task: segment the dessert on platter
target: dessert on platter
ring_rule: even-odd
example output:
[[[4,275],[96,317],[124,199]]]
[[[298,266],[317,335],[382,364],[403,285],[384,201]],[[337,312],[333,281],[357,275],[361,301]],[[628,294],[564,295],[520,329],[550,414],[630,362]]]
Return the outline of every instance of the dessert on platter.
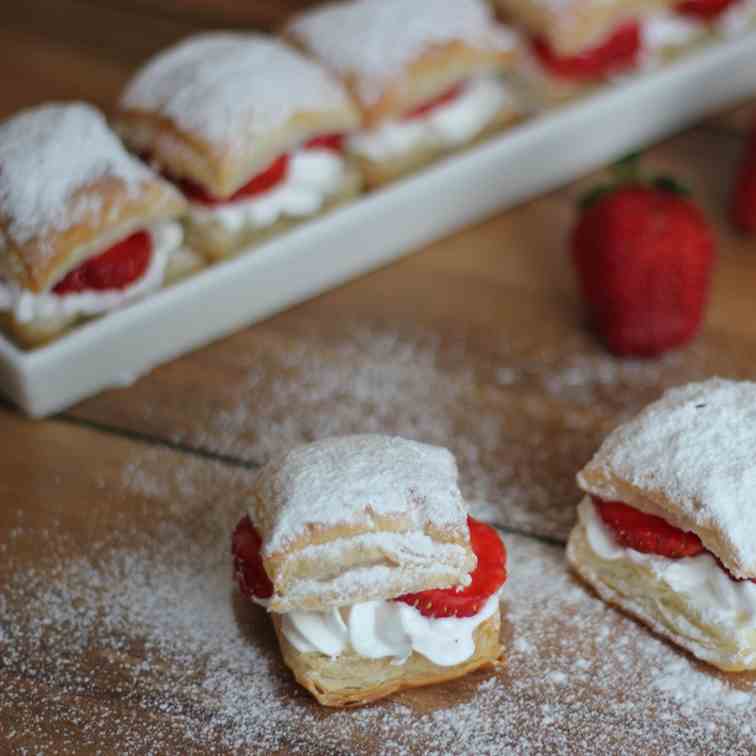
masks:
[[[344,154],[344,139],[359,126],[359,115],[338,79],[311,60],[277,39],[261,35],[217,32],[198,35],[185,40],[148,61],[125,88],[115,123],[128,145],[179,186],[188,200],[187,228],[189,245],[215,260],[273,236],[301,219],[312,217],[358,194],[360,184],[359,175]]]
[[[587,495],[579,507],[579,518],[568,543],[568,559],[576,571],[608,602],[617,605],[693,655],[724,670],[756,669],[756,469],[753,452],[756,447],[756,383],[712,379],[668,391],[663,397],[609,435],[592,460],[578,475],[578,483]]]
[[[235,573],[242,593],[269,611],[284,659],[298,681],[324,706],[360,705],[383,697],[401,689],[439,683],[497,663],[501,655],[499,594],[506,579],[506,551],[496,531],[468,517],[458,486],[456,462],[448,450],[399,438],[376,435],[357,435],[329,439],[298,447],[273,459],[261,470],[252,493],[248,514],[238,524],[232,538]]]
[[[409,3],[402,0],[348,0],[321,6],[297,16],[287,28],[287,36],[341,77],[358,103],[362,113],[362,129],[349,138],[348,148],[358,159],[369,186],[377,186],[414,171],[444,155],[452,153],[498,131],[522,115],[524,106],[508,78],[517,58],[517,37],[510,29],[496,22],[489,6],[482,0],[418,0]]]
[[[712,32],[711,24],[703,21],[700,16],[678,11],[673,0],[569,0],[565,3],[540,0],[496,0],[504,16],[525,29],[528,39],[522,69],[525,78],[542,106],[574,97],[597,85],[625,74],[655,68],[706,39]]]
[[[675,12],[709,33],[713,37],[726,38],[734,38],[753,30],[756,25],[756,0],[682,0],[675,5]]]
[[[182,197],[172,186],[128,154],[96,108],[80,103],[42,105],[19,113],[0,124],[0,318],[7,331],[23,346],[34,346],[58,337],[78,321],[113,311],[200,267],[200,262],[182,247],[182,228],[178,221],[186,206]]]

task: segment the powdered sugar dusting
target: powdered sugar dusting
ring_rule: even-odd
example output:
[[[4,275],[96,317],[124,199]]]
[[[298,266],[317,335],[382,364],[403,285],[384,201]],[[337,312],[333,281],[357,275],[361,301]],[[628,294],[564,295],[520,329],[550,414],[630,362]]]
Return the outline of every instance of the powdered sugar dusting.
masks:
[[[161,53],[146,64],[127,87],[122,99],[122,107],[155,112],[173,120],[179,127],[207,139],[217,148],[245,144],[283,125],[295,114],[306,111],[323,111],[346,107],[347,99],[341,85],[317,64],[275,39],[257,34],[208,33],[191,37]]]
[[[260,473],[256,487],[256,509],[251,513],[253,520],[263,525],[263,554],[270,555],[279,551],[314,527],[369,524],[373,517],[408,517],[421,529],[428,525],[462,532],[466,530],[465,511],[457,482],[457,467],[451,454],[445,449],[402,439],[375,434],[331,438],[293,449],[268,463]]]
[[[714,370],[735,376],[752,373],[746,353],[717,345],[716,339],[702,338],[690,348],[653,361],[616,360],[578,329],[555,318],[553,332],[532,334],[524,327],[502,334],[489,327],[482,333],[451,327],[431,328],[395,319],[372,320],[343,311],[313,323],[303,309],[208,347],[199,354],[204,369],[221,378],[204,381],[201,392],[176,390],[184,384],[188,365],[197,355],[165,365],[131,389],[128,403],[119,394],[103,395],[77,407],[74,414],[259,465],[292,446],[331,436],[355,433],[386,433],[449,448],[458,461],[462,494],[470,502],[488,502],[487,519],[512,528],[565,540],[573,524],[580,493],[573,480],[614,426],[659,397],[663,388],[704,378]],[[524,301],[516,305],[525,315],[503,312],[501,318],[517,317],[526,323],[531,316]]]
[[[133,514],[114,519],[110,537],[77,543],[58,522],[43,531],[25,526],[22,515],[5,536],[0,624],[6,640],[0,648],[4,671],[20,681],[4,688],[0,708],[3,736],[14,751],[72,753],[88,749],[129,754],[159,752],[369,754],[630,753],[751,753],[756,746],[756,711],[750,678],[712,674],[592,596],[568,574],[561,549],[505,533],[511,575],[503,593],[507,665],[501,672],[477,674],[453,683],[407,693],[364,709],[336,712],[321,710],[292,680],[282,664],[267,616],[232,591],[227,532],[237,513],[234,502],[219,500],[214,508],[185,501],[183,514],[174,501],[170,516],[154,498],[150,506],[131,499],[124,509],[153,510],[158,523],[152,529],[128,527]],[[186,481],[178,485],[163,458],[130,460],[128,478],[139,491],[148,477],[163,474],[165,491],[188,490]],[[181,474],[199,497],[204,494],[203,469],[224,489],[223,474],[206,463],[194,461]]]
[[[359,96],[369,103],[379,101],[386,84],[401,76],[405,68],[433,46],[459,40],[484,49],[511,49],[516,42],[513,33],[495,23],[490,8],[483,0],[426,0],[411,2],[404,0],[349,0],[318,8],[299,17],[291,26],[291,32],[328,65],[342,75],[357,74]]]
[[[686,529],[704,529],[702,536],[706,545],[738,576],[756,576],[756,464],[753,459],[756,446],[756,383],[711,379],[671,390],[631,421],[621,426],[607,438],[588,468],[626,480],[651,499],[657,491],[675,504],[675,516]]]
[[[95,108],[83,103],[44,105],[23,111],[0,124],[0,216],[7,225],[4,232],[13,244],[22,245],[42,234],[63,230],[100,210],[99,198],[85,195],[72,202],[73,196],[78,190],[99,179],[113,177],[121,180],[132,189],[152,177],[151,172],[128,154],[108,127],[104,118]]]

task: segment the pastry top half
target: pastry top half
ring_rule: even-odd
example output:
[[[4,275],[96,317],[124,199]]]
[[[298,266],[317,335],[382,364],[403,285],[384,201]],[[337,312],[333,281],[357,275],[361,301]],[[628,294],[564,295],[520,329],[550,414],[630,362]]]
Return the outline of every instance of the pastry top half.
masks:
[[[694,532],[735,577],[744,578],[756,577],[756,383],[712,379],[667,391],[660,400],[650,405],[634,419],[617,428],[604,442],[594,457],[578,476],[578,483],[583,490],[602,499],[621,501],[644,512],[659,516],[678,528]]]
[[[131,233],[161,220],[174,218],[184,210],[184,200],[176,190],[127,153],[100,113],[91,106],[81,103],[43,105],[19,113],[0,124],[0,273],[20,287],[36,293],[46,291],[83,261]]]
[[[563,56],[575,55],[601,43],[613,30],[624,22],[637,19],[653,11],[671,7],[677,4],[677,0],[495,0],[506,17],[528,29],[531,35],[545,38],[556,54]]]
[[[452,454],[444,449],[394,437],[375,435],[359,435],[327,439],[294,449],[270,461],[260,472],[253,493],[249,515],[262,540],[261,553],[265,570],[275,589],[268,608],[283,613],[297,609],[320,610],[436,588],[466,585],[477,562],[470,544],[465,507],[457,484],[457,468]]]
[[[478,76],[499,73],[513,66],[517,50],[517,37],[512,31],[496,22],[485,0],[347,0],[320,7],[300,15],[288,26],[287,35],[342,77],[361,106],[365,125],[371,126],[385,119],[398,116],[440,95],[462,81]]]
[[[230,196],[291,146],[320,134],[351,131],[359,125],[359,115],[340,81],[316,63],[280,41],[263,35],[219,32],[192,36],[152,58],[131,80],[121,98],[117,122],[119,130],[132,148],[154,161],[173,177],[191,179],[220,198]]]

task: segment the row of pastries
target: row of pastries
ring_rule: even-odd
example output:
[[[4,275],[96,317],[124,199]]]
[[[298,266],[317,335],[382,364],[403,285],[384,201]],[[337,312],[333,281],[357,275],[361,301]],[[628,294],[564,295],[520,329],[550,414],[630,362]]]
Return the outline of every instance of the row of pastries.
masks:
[[[0,124],[0,322],[21,346],[35,346],[54,339],[79,322],[110,311],[354,198],[363,190],[376,188],[485,138],[520,119],[626,73],[651,68],[708,37],[743,33],[756,19],[756,0],[719,0],[716,14],[708,0],[539,0],[498,0],[499,16],[486,0],[348,0],[321,6],[295,17],[277,37],[245,33],[208,33],[186,39],[148,61],[126,86],[110,124],[91,106],[80,103],[43,105],[20,113]]]

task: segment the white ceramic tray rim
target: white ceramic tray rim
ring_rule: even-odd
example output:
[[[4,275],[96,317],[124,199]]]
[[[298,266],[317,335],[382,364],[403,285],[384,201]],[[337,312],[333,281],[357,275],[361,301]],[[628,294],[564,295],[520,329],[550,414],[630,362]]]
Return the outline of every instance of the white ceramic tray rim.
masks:
[[[625,153],[679,130],[692,121],[756,93],[756,33],[735,40],[718,43],[658,72],[628,79],[583,100],[536,117],[479,146],[299,227],[237,258],[218,265],[127,308],[81,326],[53,344],[27,353],[19,349],[0,336],[0,392],[30,415],[40,417],[54,413],[103,388],[129,383],[159,364],[375,268],[481,218],[564,183]]]

